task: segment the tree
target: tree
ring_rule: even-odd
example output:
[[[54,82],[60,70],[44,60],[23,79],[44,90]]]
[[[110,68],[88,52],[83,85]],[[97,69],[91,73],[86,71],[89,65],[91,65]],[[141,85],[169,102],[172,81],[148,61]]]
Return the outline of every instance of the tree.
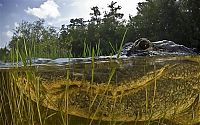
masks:
[[[100,19],[101,12],[100,12],[98,7],[97,6],[93,7],[90,9],[94,12],[90,13],[91,17],[91,22],[96,22],[96,24],[100,24],[101,22],[101,17]]]
[[[69,32],[68,34],[68,27],[67,29],[66,25],[63,24],[61,27],[59,36],[58,40],[59,40],[58,44],[59,50],[58,48],[59,54],[62,58],[65,54],[69,54],[68,55],[70,54],[72,49],[72,45],[71,40],[68,36]]]
[[[115,5],[118,3],[113,1],[107,6],[109,9],[109,11],[104,12],[104,18],[102,19],[102,23],[99,28],[99,35],[101,39],[102,51],[103,54],[108,55],[111,53],[114,54],[112,48],[115,48],[115,52],[117,48],[118,49],[122,39],[123,35],[125,31],[125,27],[124,22],[122,19],[124,14],[118,12],[122,7],[118,5]]]
[[[5,48],[0,48],[0,60],[1,60],[5,62],[8,60],[9,60],[9,51],[7,47],[3,47]]]
[[[185,23],[184,27],[185,29],[186,34],[185,37],[187,36],[186,40],[190,41],[190,46],[198,49],[199,52],[200,50],[200,36],[199,38],[200,34],[200,1],[198,0],[179,0],[180,6],[181,4],[180,9],[184,17]]]
[[[76,18],[74,19],[70,19],[70,23],[72,24],[69,24],[69,26],[74,27],[85,26],[85,20],[84,22],[83,18]]]
[[[47,26],[49,27],[44,26],[44,20],[38,20],[32,23],[26,21],[22,21],[22,22],[19,26],[15,28],[13,37],[12,38],[10,44],[9,42],[9,47],[11,48],[13,52],[18,52],[23,55],[25,54],[29,54],[25,56],[36,57],[36,56],[45,57],[56,56],[56,52],[57,32],[53,27]]]
[[[138,4],[137,11],[138,9],[138,14],[133,18],[132,19],[131,23],[135,25],[134,26],[136,30],[139,37],[146,37],[152,40],[160,40],[165,39],[177,41],[180,41],[183,34],[181,30],[182,30],[183,23],[182,21],[182,17],[181,13],[179,9],[179,5],[176,1],[172,0],[149,0],[145,2],[143,2]]]
[[[122,19],[124,15],[125,14],[119,13],[118,14],[118,9],[119,11],[122,7],[118,5],[119,6],[114,6],[118,3],[117,2],[113,2],[113,0],[109,6],[108,4],[108,8],[111,10],[108,12],[105,11],[105,15],[104,16],[107,20],[108,18],[114,20],[112,21],[116,21],[116,19]]]

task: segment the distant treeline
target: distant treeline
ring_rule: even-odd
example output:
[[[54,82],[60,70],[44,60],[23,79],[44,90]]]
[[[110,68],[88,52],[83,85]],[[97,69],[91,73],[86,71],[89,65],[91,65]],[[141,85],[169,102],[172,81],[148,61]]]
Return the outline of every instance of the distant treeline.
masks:
[[[144,37],[148,38],[151,41],[155,41],[165,39],[174,41],[179,44],[182,44],[188,47],[196,48],[200,51],[200,0],[146,0],[146,2],[138,3],[137,10],[138,11],[136,16],[129,16],[129,20],[123,20],[123,13],[119,13],[119,11],[122,7],[115,2],[112,2],[108,5],[109,11],[102,12],[97,6],[91,8],[91,20],[85,20],[82,18],[71,19],[68,25],[63,24],[58,32],[54,27],[44,25],[45,21],[42,19],[32,22],[23,21],[19,26],[15,28],[14,34],[10,42],[8,47],[0,50],[0,57],[3,61],[12,55],[12,57],[20,53],[20,56],[43,57],[49,57],[53,58],[74,56],[72,57],[80,57],[91,56],[91,51],[94,50],[96,55],[108,55],[115,54],[119,48],[125,31],[128,29],[124,42],[133,41],[139,38]]]

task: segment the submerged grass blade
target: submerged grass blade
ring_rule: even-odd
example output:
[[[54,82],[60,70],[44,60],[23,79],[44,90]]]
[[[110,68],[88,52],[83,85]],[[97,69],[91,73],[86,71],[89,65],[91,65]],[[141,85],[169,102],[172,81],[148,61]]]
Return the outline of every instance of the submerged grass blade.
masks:
[[[109,78],[108,82],[103,93],[98,105],[96,111],[95,111],[89,124],[90,125],[92,125],[92,123],[96,114],[98,111],[100,107],[100,105],[101,105],[104,98],[106,94],[111,81],[111,79],[112,79],[114,74],[116,70],[116,68],[114,67],[111,72]]]

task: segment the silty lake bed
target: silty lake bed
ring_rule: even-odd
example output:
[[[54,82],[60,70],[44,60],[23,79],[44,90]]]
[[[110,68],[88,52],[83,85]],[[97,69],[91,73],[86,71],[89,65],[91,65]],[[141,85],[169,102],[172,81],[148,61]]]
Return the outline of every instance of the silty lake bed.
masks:
[[[183,56],[172,55],[170,56],[139,57],[120,57],[119,59],[115,56],[104,56],[92,58],[60,58],[56,59],[38,58],[31,59],[31,66],[23,66],[23,63],[6,63],[0,62],[1,82],[1,101],[3,102],[0,106],[2,113],[0,117],[3,124],[74,124],[81,125],[98,124],[119,124],[123,125],[130,124],[198,124],[200,121],[200,106],[199,102],[200,84],[200,58],[198,55],[192,56]],[[29,65],[30,59],[27,63]]]

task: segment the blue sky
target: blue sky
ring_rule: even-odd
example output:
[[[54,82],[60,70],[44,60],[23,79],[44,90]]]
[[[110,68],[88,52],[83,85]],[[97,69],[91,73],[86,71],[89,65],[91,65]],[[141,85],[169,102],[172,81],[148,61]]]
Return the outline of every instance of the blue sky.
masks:
[[[4,47],[8,45],[9,41],[13,34],[13,29],[18,26],[18,24],[22,22],[22,20],[32,22],[41,18],[45,19],[46,23],[46,25],[51,25],[56,27],[60,27],[63,24],[68,24],[70,19],[75,18],[79,18],[89,19],[89,13],[91,12],[90,8],[94,6],[97,6],[103,11],[107,10],[107,6],[112,0],[0,0],[0,47]],[[142,2],[146,0],[113,0],[114,1],[118,2],[118,5],[122,6],[121,12],[125,14],[124,18],[127,19],[129,14],[134,15],[136,15],[137,11],[136,9],[137,5],[138,2]]]

